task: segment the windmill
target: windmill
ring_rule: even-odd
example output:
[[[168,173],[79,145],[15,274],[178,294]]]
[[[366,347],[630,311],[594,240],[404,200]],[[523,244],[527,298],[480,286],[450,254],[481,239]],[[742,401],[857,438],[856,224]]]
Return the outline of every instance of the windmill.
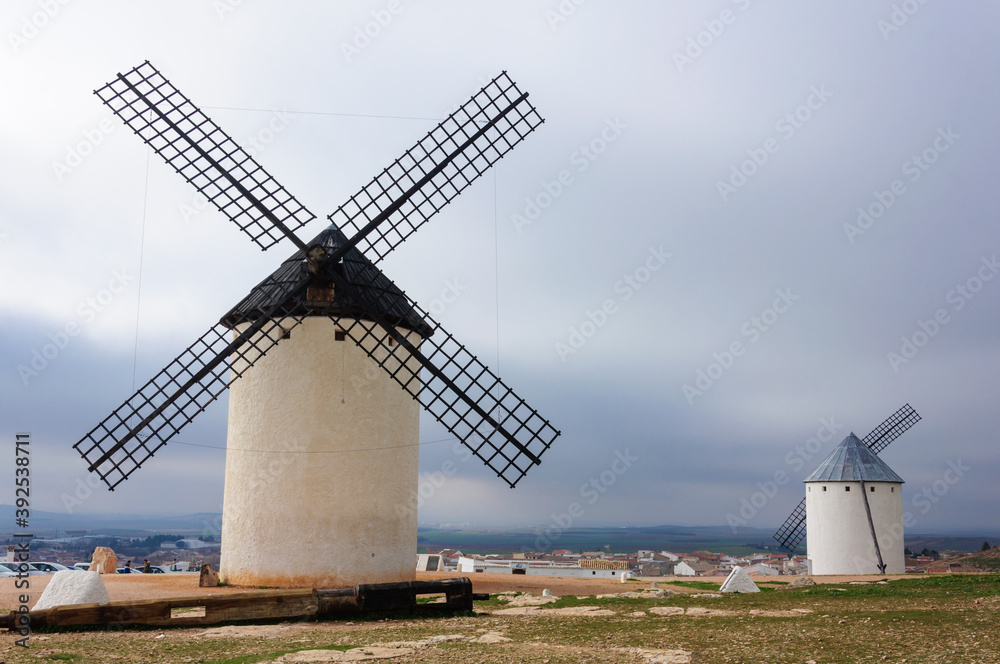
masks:
[[[560,433],[381,272],[376,265],[544,121],[504,71],[328,216],[331,225],[306,243],[295,232],[316,217],[147,61],[108,83],[94,93],[147,144],[265,251],[286,237],[298,250],[197,340],[73,446],[111,491],[135,472],[225,390],[231,388],[221,567],[222,579],[234,584],[325,587],[413,579],[417,512],[398,509],[416,490],[419,403],[512,489]],[[261,459],[291,440],[297,446],[288,466],[268,477]],[[348,376],[371,366],[372,361],[383,370],[354,391],[344,387]]]
[[[922,419],[907,403],[888,418],[860,441],[852,432],[805,482],[812,482],[820,478],[837,481],[860,482],[863,506],[866,513],[871,539],[881,570],[885,568],[876,527],[873,521],[868,491],[873,487],[866,487],[865,479],[892,483],[903,482],[877,456],[885,447]],[[807,498],[803,498],[791,514],[773,536],[781,546],[793,553],[806,535],[807,527]],[[837,471],[834,475],[825,470],[833,470],[836,465]]]

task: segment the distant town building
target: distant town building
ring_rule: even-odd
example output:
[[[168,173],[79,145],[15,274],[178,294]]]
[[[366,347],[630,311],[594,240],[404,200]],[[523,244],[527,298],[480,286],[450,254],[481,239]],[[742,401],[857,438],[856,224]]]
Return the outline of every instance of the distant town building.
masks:
[[[480,560],[468,557],[459,558],[458,571],[464,573],[489,573],[562,577],[599,578],[619,578],[622,573],[628,575],[632,573],[619,568],[600,569],[594,568],[584,568],[577,564],[548,561],[529,561],[521,559],[496,559]]]
[[[586,569],[606,569],[627,570],[630,568],[629,561],[625,560],[586,559],[579,560],[579,567]]]

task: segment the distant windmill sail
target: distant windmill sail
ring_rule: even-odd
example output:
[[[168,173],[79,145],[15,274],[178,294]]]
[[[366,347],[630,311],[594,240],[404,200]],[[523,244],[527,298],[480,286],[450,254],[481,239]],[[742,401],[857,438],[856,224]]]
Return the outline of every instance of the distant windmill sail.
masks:
[[[294,232],[316,217],[147,61],[94,92],[145,142],[265,251],[286,236],[299,249],[206,333],[73,446],[111,490],[126,479],[308,316],[327,315],[382,369],[512,488],[561,434],[374,266],[540,125],[544,120],[504,71],[329,216],[333,226],[306,244]],[[420,350],[398,331],[399,327],[418,331],[424,339]],[[421,382],[421,369],[430,377]]]
[[[877,455],[893,441],[922,419],[909,404],[905,404],[866,436],[862,442]],[[804,497],[772,537],[784,548],[790,552],[794,552],[806,535],[806,501]]]

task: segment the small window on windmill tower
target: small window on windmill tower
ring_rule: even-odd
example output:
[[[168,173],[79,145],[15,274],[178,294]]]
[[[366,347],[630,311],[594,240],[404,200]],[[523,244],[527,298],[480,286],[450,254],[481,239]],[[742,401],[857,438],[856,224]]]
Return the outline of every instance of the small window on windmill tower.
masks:
[[[395,339],[396,338],[390,337],[388,339],[388,344],[389,348],[391,348],[395,347],[396,343],[397,343]]]
[[[875,487],[873,486],[870,487],[870,492],[875,492]]]
[[[284,340],[285,339],[289,339],[290,337],[290,330],[282,328],[282,333],[280,338]]]
[[[825,493],[827,491],[827,487],[825,486],[823,486],[822,489]]]
[[[335,340],[338,341],[344,341],[346,337],[346,334],[344,330],[338,329],[336,330],[335,331]]]
[[[845,491],[848,492],[852,489],[851,488],[850,486],[845,486]]]

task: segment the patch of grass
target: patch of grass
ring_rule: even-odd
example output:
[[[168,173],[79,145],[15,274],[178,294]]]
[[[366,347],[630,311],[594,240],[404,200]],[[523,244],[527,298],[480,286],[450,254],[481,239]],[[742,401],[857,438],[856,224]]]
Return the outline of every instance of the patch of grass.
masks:
[[[79,659],[80,655],[67,653],[53,653],[46,658],[53,661],[61,661],[72,662]]]
[[[815,596],[858,597],[907,597],[917,595],[940,594],[958,597],[979,597],[985,595],[1000,595],[1000,575],[972,575],[953,574],[937,576],[918,576],[889,581],[883,584],[874,582],[863,585],[843,584],[826,584],[804,587],[804,591],[809,592]]]
[[[481,611],[489,611],[504,608],[509,603],[498,601],[499,594],[490,594],[488,600],[482,600],[474,602],[475,609]]]
[[[440,598],[445,596],[443,595],[436,595],[434,596],[419,596],[415,599],[418,605],[423,604],[427,604]]]

